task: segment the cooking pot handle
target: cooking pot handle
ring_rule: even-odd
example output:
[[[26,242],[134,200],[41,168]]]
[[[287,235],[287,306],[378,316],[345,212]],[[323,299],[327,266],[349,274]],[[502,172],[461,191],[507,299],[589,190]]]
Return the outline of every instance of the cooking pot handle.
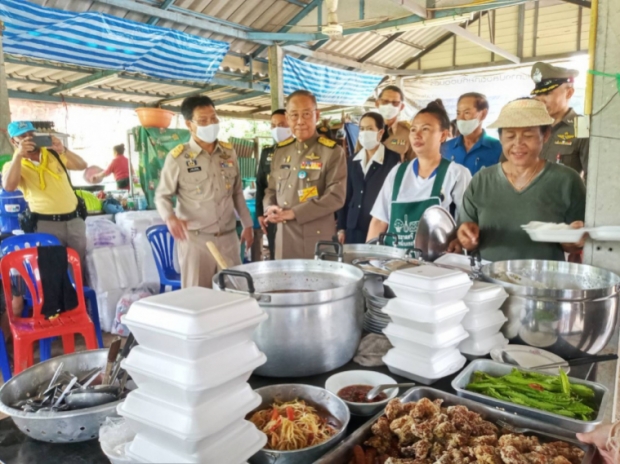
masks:
[[[231,277],[237,277],[246,278],[250,295],[255,293],[255,288],[252,276],[248,272],[236,270],[229,269],[225,269],[219,272],[218,279],[218,284],[221,290],[225,290],[226,286],[224,277],[227,275]]]
[[[406,252],[406,256],[422,261],[422,256],[423,252],[421,249],[412,247],[413,248],[409,248]]]
[[[315,260],[322,260],[326,256],[332,256],[337,258],[338,262],[343,262],[344,259],[343,254],[343,246],[339,242],[335,241],[318,241],[315,246]],[[334,252],[328,251],[321,251],[322,247],[334,247]]]
[[[394,247],[398,247],[398,237],[396,234],[388,233],[381,233],[379,236],[378,240],[378,244],[381,245],[385,245],[385,238],[389,237],[393,239],[393,245]]]

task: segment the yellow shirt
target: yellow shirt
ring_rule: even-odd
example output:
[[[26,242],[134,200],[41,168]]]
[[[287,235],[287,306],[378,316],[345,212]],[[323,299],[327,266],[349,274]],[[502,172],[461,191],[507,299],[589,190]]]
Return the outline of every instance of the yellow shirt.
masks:
[[[18,188],[22,191],[31,211],[40,214],[66,214],[75,211],[77,207],[77,199],[63,168],[56,158],[45,149],[41,149],[40,164],[33,163],[29,160],[22,159],[21,177]],[[12,162],[4,164],[2,177],[6,177]],[[67,162],[65,155],[59,155],[65,166]]]

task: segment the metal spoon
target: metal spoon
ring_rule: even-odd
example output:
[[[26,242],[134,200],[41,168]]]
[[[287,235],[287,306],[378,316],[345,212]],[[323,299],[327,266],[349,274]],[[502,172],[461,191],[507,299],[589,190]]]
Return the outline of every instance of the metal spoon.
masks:
[[[104,391],[88,390],[74,390],[67,395],[64,402],[73,409],[81,409],[93,407],[112,402],[117,400],[117,396],[115,394]]]
[[[503,362],[507,364],[511,364],[517,366],[522,367],[517,360],[510,355],[510,354],[505,351],[501,351],[501,358]]]
[[[414,383],[402,383],[398,384],[382,384],[375,387],[368,392],[366,396],[366,400],[371,400],[375,398],[378,394],[387,389],[403,387],[412,387],[417,385]]]

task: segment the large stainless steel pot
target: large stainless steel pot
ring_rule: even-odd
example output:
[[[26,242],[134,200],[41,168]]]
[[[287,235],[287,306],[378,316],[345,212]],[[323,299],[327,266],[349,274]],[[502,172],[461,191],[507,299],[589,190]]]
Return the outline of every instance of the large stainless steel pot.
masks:
[[[226,275],[237,276],[236,281],[246,278],[248,293],[255,298],[270,317],[255,330],[254,339],[258,346],[267,356],[267,363],[255,370],[257,374],[272,377],[298,377],[324,373],[344,365],[353,358],[360,341],[362,331],[363,311],[362,287],[364,274],[360,269],[348,264],[318,260],[280,260],[259,262],[237,266],[216,275],[213,280],[213,287],[222,290],[237,292],[226,285]]]
[[[501,307],[508,320],[502,329],[505,336],[510,340],[542,348],[568,359],[588,354],[595,355],[607,345],[617,325],[619,309],[618,291],[620,284],[620,277],[608,271],[591,266],[565,262],[530,260],[517,260],[488,264],[482,267],[481,275],[484,280],[503,286],[510,296]]]
[[[393,234],[381,234],[375,243],[355,244],[346,244],[342,245],[337,242],[320,241],[316,244],[315,251],[315,258],[343,262],[349,264],[355,264],[356,260],[384,259],[397,258],[405,258],[408,250],[384,245],[384,238]]]

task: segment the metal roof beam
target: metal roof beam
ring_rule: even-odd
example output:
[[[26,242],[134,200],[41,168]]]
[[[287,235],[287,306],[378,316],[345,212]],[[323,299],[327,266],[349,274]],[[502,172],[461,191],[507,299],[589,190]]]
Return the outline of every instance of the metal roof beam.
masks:
[[[163,1],[159,7],[162,10],[167,10],[174,1],[175,0],[163,0]],[[152,16],[147,20],[147,24],[153,25],[157,24],[160,18]]]
[[[363,63],[370,59],[373,56],[378,53],[405,33],[406,32],[400,32],[392,35],[375,47],[362,57],[356,61]]]
[[[288,31],[297,24],[303,19],[312,11],[317,7],[321,6],[323,0],[313,0],[304,7],[304,8],[288,21],[287,20],[287,25],[279,29],[278,33],[284,33]],[[252,58],[256,58],[268,48],[264,46],[260,46],[251,54]]]
[[[581,7],[590,9],[591,7],[591,1],[581,0],[561,0],[567,3],[573,4]]]
[[[307,6],[307,4],[302,2],[298,0],[284,0],[292,4],[303,8]]]
[[[310,50],[310,49],[298,46],[288,46],[283,47],[286,51],[310,57],[330,63],[362,70],[382,75],[416,75],[420,73],[416,70],[396,70],[368,64],[360,63],[354,60],[339,57],[331,54]]]
[[[256,91],[246,93],[237,95],[233,97],[230,97],[220,100],[213,102],[217,105],[222,105],[233,104],[233,103],[258,97],[264,96],[268,95],[264,92]]]
[[[68,93],[103,83],[117,78],[120,71],[100,71],[91,75],[59,85],[45,92],[50,95],[68,92]]]
[[[464,38],[474,43],[515,63],[521,63],[521,58],[496,45],[485,39],[455,24],[448,25],[442,26],[444,29],[456,35]]]
[[[419,4],[414,1],[416,0],[390,0],[394,3],[399,5],[417,15],[423,18],[429,18],[428,12],[426,8]]]

